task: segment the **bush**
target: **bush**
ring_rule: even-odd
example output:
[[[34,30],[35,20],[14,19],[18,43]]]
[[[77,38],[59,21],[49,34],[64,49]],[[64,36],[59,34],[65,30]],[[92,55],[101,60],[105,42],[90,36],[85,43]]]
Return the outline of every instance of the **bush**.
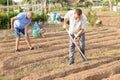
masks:
[[[0,13],[1,24],[0,25],[0,29],[4,29],[8,27],[6,27],[8,23],[8,18],[7,14],[3,13],[1,15]]]
[[[47,21],[48,18],[47,13],[43,12],[39,13],[41,14],[35,14],[32,20],[33,22],[34,20],[34,22],[39,20],[40,19],[44,20],[42,21]]]
[[[6,13],[4,12],[0,14],[1,23],[0,28],[1,29],[5,29],[10,28],[10,19],[18,14],[19,13],[13,12]],[[8,26],[8,24],[9,24],[9,25]]]
[[[94,4],[89,1],[87,1],[85,5],[87,7],[89,7],[94,6],[92,5]]]
[[[62,11],[66,10],[70,10],[72,9],[68,6],[64,7],[58,8],[60,7],[56,8],[52,8],[51,7],[50,12],[57,11]]]
[[[100,10],[103,11],[108,11],[110,10],[106,7],[104,7]]]
[[[94,27],[97,19],[96,11],[95,11],[91,9],[90,9],[87,14],[88,21],[92,27]]]
[[[84,7],[86,6],[81,3],[76,3],[72,5],[74,6],[72,7]]]
[[[65,11],[66,10],[71,10],[71,9],[68,5],[67,7],[63,7]]]
[[[84,5],[82,2],[73,4],[73,7],[91,7],[93,5],[90,1],[86,1]]]

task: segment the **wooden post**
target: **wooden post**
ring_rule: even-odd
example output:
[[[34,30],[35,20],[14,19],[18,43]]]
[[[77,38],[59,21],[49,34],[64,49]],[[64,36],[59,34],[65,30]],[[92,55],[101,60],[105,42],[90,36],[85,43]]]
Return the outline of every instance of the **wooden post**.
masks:
[[[8,15],[9,11],[9,0],[7,0],[7,12],[8,20],[7,25],[7,29],[9,29],[9,13]]]

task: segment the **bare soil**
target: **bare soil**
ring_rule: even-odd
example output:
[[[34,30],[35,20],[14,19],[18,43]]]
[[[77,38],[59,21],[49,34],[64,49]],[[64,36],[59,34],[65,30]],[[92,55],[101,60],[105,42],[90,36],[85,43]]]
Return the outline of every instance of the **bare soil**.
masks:
[[[20,48],[21,52],[17,53],[16,54],[14,50],[15,44],[15,39],[13,36],[8,39],[1,39],[0,42],[0,80],[119,80],[120,75],[120,55],[114,56],[106,53],[113,50],[119,50],[120,48],[120,28],[111,28],[107,27],[103,28],[104,27],[100,28],[95,28],[88,30],[87,29],[86,38],[86,56],[88,57],[88,61],[86,62],[81,62],[78,51],[76,49],[75,60],[75,64],[71,65],[69,65],[68,60],[69,62],[68,55],[68,36],[66,32],[64,31],[50,32],[46,33],[46,38],[34,37],[30,36],[32,45],[34,46],[35,50],[31,51],[28,48],[23,38],[21,40],[20,44]]]

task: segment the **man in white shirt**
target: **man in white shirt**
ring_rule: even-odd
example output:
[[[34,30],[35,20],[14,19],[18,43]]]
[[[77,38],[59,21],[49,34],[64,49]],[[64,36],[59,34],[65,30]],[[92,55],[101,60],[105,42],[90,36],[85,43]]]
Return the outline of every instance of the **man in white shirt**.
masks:
[[[74,41],[78,40],[80,48],[84,55],[85,53],[85,34],[86,30],[87,18],[85,15],[86,14],[83,14],[81,9],[76,9],[74,10],[68,11],[64,18],[64,27],[66,30],[67,26],[67,21],[71,22],[70,23],[69,28],[69,34],[73,37]],[[74,59],[75,45],[71,40],[70,38],[69,42],[70,41],[69,49],[69,53],[70,65],[74,63]]]

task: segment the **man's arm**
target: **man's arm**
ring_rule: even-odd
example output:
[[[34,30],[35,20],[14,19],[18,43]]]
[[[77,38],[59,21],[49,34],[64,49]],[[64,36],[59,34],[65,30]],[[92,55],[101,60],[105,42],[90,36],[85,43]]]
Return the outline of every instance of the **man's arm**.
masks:
[[[11,19],[11,28],[13,31],[14,27],[14,21],[17,19],[14,17],[12,18]]]
[[[87,17],[85,16],[83,16],[83,19],[81,24],[81,28],[75,37],[75,38],[80,37],[81,37],[82,33],[85,32],[86,27],[87,23]]]
[[[63,28],[66,29],[67,29],[67,26],[68,18],[64,18],[64,24]]]
[[[84,29],[80,29],[80,30],[75,37],[76,38],[81,37],[81,36],[84,31]]]
[[[25,14],[21,13],[16,16],[12,18],[11,19],[11,28],[13,31],[14,27],[14,21],[16,20],[20,20],[25,16],[23,15]]]
[[[67,12],[65,16],[64,17],[64,23],[63,28],[66,29],[67,29],[67,23],[69,20],[70,16],[70,12]]]

